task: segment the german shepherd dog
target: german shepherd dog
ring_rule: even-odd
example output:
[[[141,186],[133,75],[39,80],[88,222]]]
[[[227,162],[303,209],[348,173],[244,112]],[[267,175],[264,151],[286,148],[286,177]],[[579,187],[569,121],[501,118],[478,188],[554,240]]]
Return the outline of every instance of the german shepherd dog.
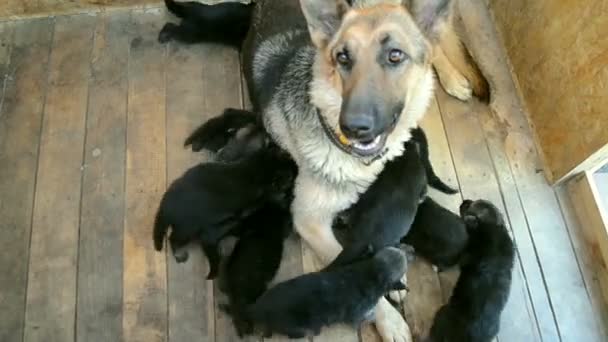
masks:
[[[332,231],[332,222],[337,214],[350,207],[378,176],[386,163],[403,153],[403,143],[411,138],[410,129],[415,128],[425,113],[433,95],[434,81],[433,64],[436,58],[436,39],[449,18],[453,0],[414,0],[410,1],[382,0],[356,2],[351,6],[344,0],[258,0],[253,7],[250,27],[241,49],[243,69],[254,111],[260,114],[266,130],[277,144],[289,153],[299,167],[291,209],[295,228],[319,258],[323,266],[330,262],[343,250]],[[384,341],[412,341],[402,315],[386,300],[381,298],[374,312],[376,326]],[[231,13],[225,12],[226,17],[207,22],[210,27],[217,23],[216,32],[222,31]]]

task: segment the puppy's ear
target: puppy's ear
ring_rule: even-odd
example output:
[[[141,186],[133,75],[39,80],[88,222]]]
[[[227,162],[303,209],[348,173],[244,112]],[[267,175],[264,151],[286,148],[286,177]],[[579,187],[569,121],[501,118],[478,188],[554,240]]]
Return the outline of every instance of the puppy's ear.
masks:
[[[312,41],[319,48],[325,48],[330,40],[340,27],[343,17],[349,8],[348,3],[344,0],[300,0],[301,6],[307,22],[308,28]]]
[[[448,16],[451,9],[451,2],[454,0],[411,0],[409,6],[410,11],[418,25],[423,32],[427,37],[431,37],[435,35],[436,30],[440,25],[444,18]]]

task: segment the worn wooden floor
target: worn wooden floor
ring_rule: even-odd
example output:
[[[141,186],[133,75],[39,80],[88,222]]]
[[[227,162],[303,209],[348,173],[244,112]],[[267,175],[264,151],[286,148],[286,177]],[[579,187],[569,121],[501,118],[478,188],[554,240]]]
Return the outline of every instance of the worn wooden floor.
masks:
[[[0,23],[0,76],[4,76],[0,96],[0,341],[88,342],[99,341],[236,341],[229,319],[217,307],[223,298],[212,282],[206,281],[207,264],[197,250],[187,263],[176,265],[175,260],[153,250],[150,231],[157,204],[167,185],[188,167],[209,157],[193,154],[182,148],[182,141],[192,128],[229,106],[244,106],[237,51],[212,45],[187,46],[158,44],[155,38],[166,17],[162,10],[135,10]],[[556,341],[605,341],[606,306],[600,301],[593,261],[583,242],[563,191],[554,191],[545,182],[525,119],[501,92],[507,81],[495,74],[492,79],[497,89],[494,109],[476,102],[462,103],[439,91],[423,123],[429,137],[432,158],[438,173],[449,183],[459,186],[463,194],[450,197],[430,194],[454,210],[463,198],[488,198],[505,210],[519,252],[510,299],[503,317],[499,342]],[[416,334],[427,330],[436,309],[448,298],[456,276],[453,272],[438,275],[420,259],[412,265],[409,275],[411,291],[403,311]],[[311,254],[293,237],[289,242],[279,276],[282,280],[309,268]],[[377,341],[373,328],[367,326],[359,333],[344,327],[327,330],[314,341]],[[491,58],[493,63],[501,63],[501,58]]]

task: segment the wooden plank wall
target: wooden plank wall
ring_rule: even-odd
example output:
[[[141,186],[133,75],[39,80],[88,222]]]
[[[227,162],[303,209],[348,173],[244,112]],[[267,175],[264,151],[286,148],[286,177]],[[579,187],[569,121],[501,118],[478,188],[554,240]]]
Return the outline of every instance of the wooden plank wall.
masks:
[[[507,54],[513,67],[513,71],[528,109],[529,116],[543,159],[545,173],[552,184],[569,175],[587,170],[603,160],[608,160],[608,113],[605,109],[608,104],[608,70],[606,66],[608,59],[608,3],[604,0],[572,1],[561,1],[541,0],[532,2],[524,0],[499,0],[488,2],[501,38],[505,45]]]

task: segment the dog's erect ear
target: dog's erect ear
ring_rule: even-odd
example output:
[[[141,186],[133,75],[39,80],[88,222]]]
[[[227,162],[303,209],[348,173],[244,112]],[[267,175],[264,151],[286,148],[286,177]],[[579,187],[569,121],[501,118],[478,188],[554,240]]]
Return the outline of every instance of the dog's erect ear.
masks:
[[[345,0],[300,0],[301,5],[308,27],[313,43],[319,48],[324,48],[328,43],[332,36],[336,33],[340,26],[343,17],[349,7]]]
[[[454,0],[412,0],[409,7],[411,13],[424,34],[428,36],[433,36],[438,25],[442,21],[441,19],[449,14],[451,3]]]

